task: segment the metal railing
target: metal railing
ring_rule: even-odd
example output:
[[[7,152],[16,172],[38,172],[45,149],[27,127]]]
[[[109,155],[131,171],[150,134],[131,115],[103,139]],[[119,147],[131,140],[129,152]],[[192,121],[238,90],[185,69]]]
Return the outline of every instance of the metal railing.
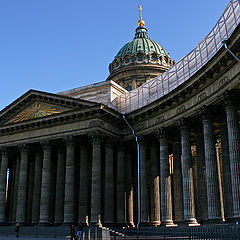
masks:
[[[172,68],[153,79],[145,83],[141,86],[127,93],[121,95],[115,99],[112,103],[112,107],[120,112],[125,113],[129,113],[149,104],[150,103],[162,97],[170,92],[186,81],[196,73],[200,69],[217,53],[219,49],[223,46],[222,41],[228,39],[231,35],[238,25],[240,21],[240,5],[239,0],[230,1],[219,20],[212,30],[197,46],[197,47],[175,64]]]

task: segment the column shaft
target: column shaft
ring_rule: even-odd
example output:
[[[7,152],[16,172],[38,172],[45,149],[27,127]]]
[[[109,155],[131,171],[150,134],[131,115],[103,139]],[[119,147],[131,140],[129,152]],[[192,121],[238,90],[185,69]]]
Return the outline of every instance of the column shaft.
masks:
[[[50,191],[50,180],[51,174],[50,176],[51,170],[51,147],[48,142],[44,142],[46,143],[43,143],[43,158],[42,177],[41,191],[40,210],[40,223],[44,224],[49,223],[49,211]]]
[[[32,212],[33,196],[34,180],[34,161],[32,160],[30,161],[29,162],[28,180],[27,195],[27,212],[26,221],[27,223],[31,223],[32,221]]]
[[[198,216],[200,220],[207,220],[208,216],[207,198],[206,179],[206,174],[205,169],[206,171],[205,165],[204,146],[204,142],[202,130],[198,130],[197,134],[196,135],[196,154],[197,160],[197,176],[198,188],[197,186],[198,192],[197,191],[198,196],[197,209]]]
[[[36,152],[35,157],[35,163],[34,182],[33,196],[32,211],[32,223],[37,223],[39,222],[40,206],[41,185],[42,179],[42,170],[43,164],[42,155],[40,152]]]
[[[195,216],[194,195],[193,177],[192,158],[191,153],[190,136],[188,127],[186,122],[182,122],[181,131],[180,129],[181,135],[181,140],[182,160],[182,167],[183,187],[183,192],[184,212],[184,219],[186,223],[191,224],[196,224],[197,222]]]
[[[55,223],[63,223],[64,217],[64,193],[65,175],[65,158],[63,149],[63,145],[62,148],[58,148],[57,159],[57,170],[56,185],[56,189],[55,208]]]
[[[66,167],[65,186],[65,190],[64,209],[64,222],[67,223],[73,223],[74,221],[74,198],[75,200],[74,193],[74,143],[72,138],[68,138],[66,141],[66,145],[67,149],[66,154]]]
[[[28,163],[28,148],[24,145],[20,147],[21,154],[20,165],[19,181],[18,188],[17,208],[16,211],[16,222],[23,223],[25,223],[26,217],[26,207],[27,187],[27,183]]]
[[[231,173],[232,195],[233,210],[233,214],[235,218],[239,218],[240,216],[240,200],[239,202],[240,196],[240,160],[239,162],[240,156],[240,136],[239,121],[238,123],[239,118],[236,107],[235,107],[234,103],[230,102],[229,103],[225,105],[227,124],[228,137],[229,149],[229,156]]]
[[[85,222],[86,220],[86,216],[88,219],[88,159],[89,159],[87,146],[85,144],[81,144],[80,149],[80,175],[79,194],[79,222]]]
[[[161,192],[161,216],[162,224],[165,225],[173,225],[172,214],[172,197],[171,182],[170,169],[169,162],[168,141],[166,137],[166,134],[164,129],[160,129],[159,135],[160,151],[160,164]]]
[[[123,224],[126,222],[125,213],[125,204],[126,200],[125,193],[125,166],[124,159],[125,161],[124,154],[124,147],[121,145],[119,145],[117,151],[117,189],[116,194],[117,192],[117,223],[119,224]]]
[[[94,133],[91,135],[92,143],[92,178],[91,199],[91,223],[94,224],[101,226],[101,135],[98,133]]]
[[[209,113],[204,110],[205,111],[202,116],[203,117],[202,121],[203,125],[204,145],[205,153],[206,175],[207,192],[208,210],[208,219],[213,221],[217,221],[221,220],[220,196],[219,189],[218,172],[217,161],[215,143],[214,137],[213,124],[210,118]]]
[[[104,216],[104,222],[107,223],[113,223],[114,221],[114,198],[113,179],[113,147],[111,143],[106,143],[105,146],[105,197]]]
[[[19,181],[20,165],[20,159],[18,155],[16,158],[16,170],[15,179],[14,190],[13,201],[14,199],[13,204],[13,208],[12,213],[13,213],[12,217],[12,221],[15,222],[16,222],[16,213],[17,205],[18,189]]]
[[[223,190],[224,210],[225,219],[228,219],[233,217],[233,211],[232,194],[231,173],[229,155],[229,149],[228,136],[227,127],[225,122],[222,122],[220,126],[221,138],[222,158],[222,166]]]
[[[156,143],[152,143],[150,151],[151,171],[151,180],[150,178],[151,184],[151,224],[156,226],[159,225],[160,225],[160,187],[159,178],[160,174],[159,157],[159,149],[157,144]]]
[[[133,227],[134,227],[133,216],[133,185],[132,168],[132,159],[130,151],[127,151],[126,154],[126,163],[125,161],[126,169],[126,194],[127,212],[127,222],[128,226]]]
[[[173,194],[174,208],[174,222],[179,223],[177,222],[182,222],[184,218],[184,214],[183,197],[183,181],[182,176],[181,157],[181,146],[180,142],[174,141],[176,142],[173,142],[173,185],[173,190],[174,196]]]
[[[142,224],[147,223],[149,218],[148,201],[148,196],[149,196],[147,188],[147,173],[146,154],[146,146],[144,142],[140,141],[139,145],[140,149],[140,190],[140,217],[141,215],[140,223]]]
[[[10,199],[9,214],[9,222],[13,222],[13,220],[15,213],[13,213],[14,203],[14,195],[16,180],[16,162],[14,162],[16,161],[12,162],[12,167],[10,171],[12,172],[11,175],[11,189],[10,187],[11,191]]]
[[[6,197],[5,199],[6,193],[7,176],[8,160],[8,153],[6,149],[2,149],[2,159],[1,164],[0,181],[0,223],[5,223],[6,221]]]

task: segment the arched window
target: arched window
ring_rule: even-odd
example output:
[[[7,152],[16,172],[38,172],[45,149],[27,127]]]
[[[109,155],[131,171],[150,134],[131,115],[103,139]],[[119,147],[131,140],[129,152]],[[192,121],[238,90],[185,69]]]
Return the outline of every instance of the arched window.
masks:
[[[152,61],[156,61],[156,56],[154,55],[152,55],[151,59]]]

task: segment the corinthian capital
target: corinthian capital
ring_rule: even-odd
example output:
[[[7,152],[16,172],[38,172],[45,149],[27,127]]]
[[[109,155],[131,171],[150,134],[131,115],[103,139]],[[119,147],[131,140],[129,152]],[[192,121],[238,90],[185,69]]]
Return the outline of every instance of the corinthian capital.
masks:
[[[225,106],[223,107],[234,106],[235,106],[237,101],[236,96],[236,95],[233,91],[227,90],[221,95],[220,100],[221,100],[223,105]]]
[[[206,106],[204,106],[200,109],[199,113],[199,117],[200,115],[201,120],[210,120],[212,116],[210,108]]]
[[[26,144],[21,144],[23,145],[19,145],[18,148],[21,152],[28,152],[29,150],[29,146]]]
[[[0,150],[1,154],[5,156],[8,156],[9,152],[9,150],[5,147],[1,147]]]
[[[165,128],[160,128],[155,131],[155,135],[159,138],[163,138],[167,137],[167,129]]]
[[[187,119],[185,118],[181,118],[183,119],[178,120],[176,124],[177,128],[181,130],[182,129],[187,129],[189,127],[189,123]]]
[[[104,134],[103,136],[102,132],[98,131],[92,131],[94,132],[90,132],[88,135],[89,138],[92,143],[98,143],[100,144],[104,138]]]
[[[73,136],[67,136],[63,138],[63,140],[67,146],[71,146],[75,145],[75,140]]]

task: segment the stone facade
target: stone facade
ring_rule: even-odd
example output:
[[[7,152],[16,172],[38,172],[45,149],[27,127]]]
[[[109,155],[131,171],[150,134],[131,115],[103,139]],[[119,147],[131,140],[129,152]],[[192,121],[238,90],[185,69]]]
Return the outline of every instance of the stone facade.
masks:
[[[104,88],[100,83],[97,87],[77,89],[59,94],[53,94],[31,90],[26,93],[0,112],[0,224],[6,224],[17,222],[28,224],[67,224],[83,222],[87,220],[90,224],[100,226],[105,225],[134,226],[139,223],[143,225],[154,225],[175,226],[175,224],[195,225],[201,223],[210,223],[235,221],[240,219],[240,173],[239,169],[240,145],[239,114],[240,64],[222,47],[213,58],[189,80],[167,95],[137,110],[124,115],[138,137],[138,148],[134,138],[120,111],[111,108],[111,90],[103,90],[102,102],[90,97],[90,92],[100,93]],[[239,56],[240,42],[240,30],[238,26],[228,42],[232,52]],[[138,196],[138,156],[139,158],[140,198]],[[113,83],[115,91],[124,92],[125,90]],[[138,213],[138,201],[141,207]],[[192,149],[197,149],[194,155]]]

